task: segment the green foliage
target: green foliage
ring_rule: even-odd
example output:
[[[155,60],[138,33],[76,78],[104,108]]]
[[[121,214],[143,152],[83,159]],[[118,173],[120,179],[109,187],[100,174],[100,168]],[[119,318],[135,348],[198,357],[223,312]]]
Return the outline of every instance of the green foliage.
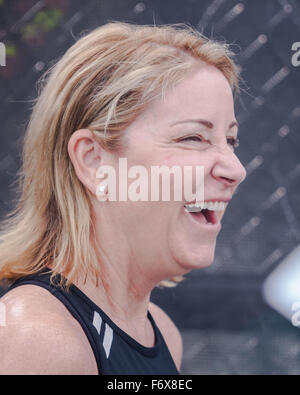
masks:
[[[63,14],[62,10],[57,8],[51,9],[45,9],[38,12],[34,17],[32,21],[24,26],[21,31],[22,37],[24,39],[28,39],[32,38],[36,36],[41,32],[47,32],[51,30],[56,27],[62,18]]]
[[[14,44],[6,44],[6,56],[9,57],[15,57],[17,54],[18,50],[16,45]]]

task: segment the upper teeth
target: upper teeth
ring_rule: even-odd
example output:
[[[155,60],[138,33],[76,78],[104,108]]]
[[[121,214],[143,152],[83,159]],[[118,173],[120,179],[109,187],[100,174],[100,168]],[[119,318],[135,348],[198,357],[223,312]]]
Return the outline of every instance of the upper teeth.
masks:
[[[188,211],[197,212],[202,211],[200,210],[207,209],[213,211],[224,211],[227,205],[227,203],[223,202],[199,202],[201,203],[197,203],[189,204],[185,205],[185,207]]]

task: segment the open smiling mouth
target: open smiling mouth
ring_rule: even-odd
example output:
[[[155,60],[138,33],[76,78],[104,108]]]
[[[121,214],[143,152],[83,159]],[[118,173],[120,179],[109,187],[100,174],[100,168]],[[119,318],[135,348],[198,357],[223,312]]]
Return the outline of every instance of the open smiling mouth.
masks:
[[[218,211],[223,211],[226,209],[227,203],[223,202],[211,202],[207,202],[195,203],[190,204],[186,204],[184,207],[186,212],[192,215],[192,216],[197,222],[210,225],[210,226],[219,224],[220,223],[216,213]]]

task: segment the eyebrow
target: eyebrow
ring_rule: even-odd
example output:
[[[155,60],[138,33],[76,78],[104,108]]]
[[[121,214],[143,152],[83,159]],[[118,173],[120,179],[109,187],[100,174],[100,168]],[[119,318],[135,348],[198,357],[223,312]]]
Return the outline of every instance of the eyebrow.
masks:
[[[198,123],[204,126],[208,129],[212,129],[214,126],[214,124],[210,121],[203,119],[186,119],[188,120],[179,121],[171,124],[171,126],[173,126],[177,124],[195,122],[193,123]],[[234,127],[234,126],[238,127],[239,126],[237,121],[234,121],[230,123],[229,128],[230,129]]]

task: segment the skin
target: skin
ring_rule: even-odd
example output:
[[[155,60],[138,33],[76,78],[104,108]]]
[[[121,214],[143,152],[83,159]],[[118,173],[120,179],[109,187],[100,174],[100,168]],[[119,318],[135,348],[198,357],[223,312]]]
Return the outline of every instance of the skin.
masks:
[[[74,132],[69,141],[68,151],[78,177],[93,196],[94,221],[101,259],[99,263],[104,280],[97,289],[92,279],[88,277],[86,283],[80,282],[75,283],[87,296],[103,309],[114,322],[130,336],[147,347],[154,346],[154,333],[147,316],[147,309],[151,312],[166,341],[178,370],[180,369],[182,353],[182,341],[180,333],[170,318],[157,306],[150,302],[150,292],[162,280],[187,273],[192,270],[206,267],[213,262],[217,233],[203,231],[184,210],[185,201],[131,202],[99,202],[96,197],[96,189],[99,181],[96,177],[96,172],[100,165],[110,165],[118,170],[118,156],[106,151],[94,140],[91,132],[85,129]],[[166,92],[165,100],[157,99],[124,131],[124,146],[121,157],[127,157],[128,167],[141,164],[150,171],[151,165],[204,166],[205,200],[219,197],[230,198],[247,173],[226,139],[237,136],[237,127],[228,128],[235,120],[233,99],[230,86],[222,73],[214,67],[197,63],[185,80]],[[43,288],[32,285],[25,285],[9,292],[1,300],[7,306],[7,327],[1,328],[0,345],[0,354],[10,356],[2,360],[0,373],[97,374],[97,368],[91,348],[79,324],[59,301]],[[203,124],[188,122],[172,125],[177,122],[199,118],[207,120],[215,126],[207,129]],[[204,140],[179,141],[198,132]],[[218,217],[220,221],[224,214],[219,212]],[[33,345],[32,336],[36,339]]]
[[[213,260],[217,234],[199,233],[199,227],[191,223],[190,216],[183,211],[184,201],[136,202],[99,202],[95,197],[93,204],[96,219],[95,224],[103,260],[101,269],[110,287],[105,285],[97,289],[91,282],[84,284],[77,284],[88,296],[103,308],[120,327],[137,339],[144,339],[144,343],[151,345],[153,338],[152,330],[146,316],[151,291],[161,280],[186,273],[192,270],[210,265]],[[229,129],[229,125],[235,120],[233,96],[230,86],[223,74],[213,66],[198,64],[185,80],[167,92],[165,100],[157,99],[125,130],[125,146],[121,156],[127,158],[129,168],[134,165],[142,165],[150,171],[150,165],[184,166],[189,165],[205,166],[205,199],[217,197],[231,198],[239,183],[246,177],[246,172],[226,139],[237,136],[237,127]],[[100,179],[96,179],[96,169],[102,165],[109,165],[118,170],[118,156],[105,151],[96,143],[88,130],[80,130],[74,133],[69,142],[69,153],[77,175],[94,196]],[[209,131],[202,125],[190,122],[171,126],[174,122],[199,118],[203,118],[213,123],[214,127]],[[188,136],[197,131],[210,143],[196,141],[179,142],[175,139]],[[220,220],[224,213],[219,213]]]

